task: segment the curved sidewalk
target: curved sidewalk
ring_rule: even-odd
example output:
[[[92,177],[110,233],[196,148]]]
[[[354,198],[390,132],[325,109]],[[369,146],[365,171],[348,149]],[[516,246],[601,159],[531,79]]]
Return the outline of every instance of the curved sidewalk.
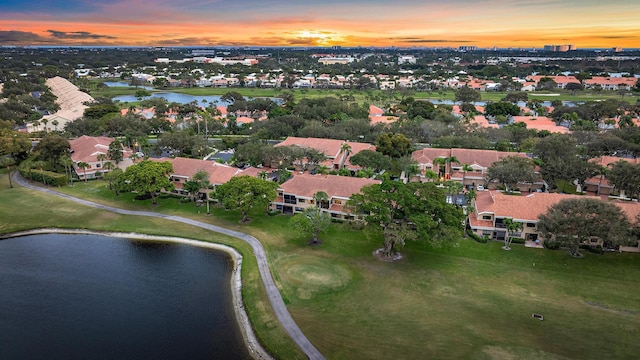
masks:
[[[309,359],[318,360],[326,359],[306,337],[294,321],[287,309],[276,285],[271,275],[266,258],[266,254],[262,245],[255,237],[236,231],[190,219],[178,216],[164,214],[145,211],[140,211],[126,210],[96,203],[64,194],[48,188],[43,188],[30,184],[16,171],[13,178],[16,183],[26,188],[61,197],[80,204],[124,215],[145,216],[165,219],[183,223],[198,227],[229,236],[239,239],[247,243],[251,246],[257,261],[259,271],[271,305],[275,313],[277,318],[289,335],[300,348],[305,353]]]

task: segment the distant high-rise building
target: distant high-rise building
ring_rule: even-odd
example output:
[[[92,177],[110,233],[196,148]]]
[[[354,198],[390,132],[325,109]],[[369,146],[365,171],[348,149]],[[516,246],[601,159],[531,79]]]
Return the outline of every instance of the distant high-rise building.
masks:
[[[459,51],[476,51],[478,49],[477,46],[459,46]]]
[[[623,51],[622,47],[613,47],[612,50],[614,52],[621,52]]]
[[[564,44],[560,45],[544,45],[544,51],[561,52],[574,51],[576,50],[576,46],[572,44]]]

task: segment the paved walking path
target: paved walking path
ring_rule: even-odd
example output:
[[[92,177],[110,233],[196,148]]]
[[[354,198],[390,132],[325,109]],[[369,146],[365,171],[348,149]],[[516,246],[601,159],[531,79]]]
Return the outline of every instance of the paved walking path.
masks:
[[[306,355],[313,360],[317,359],[320,360],[325,358],[306,337],[292,318],[286,307],[277,287],[271,275],[267,260],[265,251],[262,245],[255,237],[236,231],[194,220],[178,216],[164,214],[146,211],[135,211],[122,209],[100,204],[71,196],[54,190],[49,188],[44,188],[33,185],[28,182],[16,171],[13,177],[16,183],[24,187],[64,198],[80,204],[124,215],[145,216],[165,219],[183,223],[198,227],[236,238],[246,242],[251,246],[258,264],[258,268],[270,302],[276,316],[288,334]]]

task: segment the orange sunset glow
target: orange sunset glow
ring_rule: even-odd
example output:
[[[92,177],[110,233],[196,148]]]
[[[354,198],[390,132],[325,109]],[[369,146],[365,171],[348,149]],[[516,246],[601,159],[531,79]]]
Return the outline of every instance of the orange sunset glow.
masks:
[[[292,4],[282,1],[182,1],[175,4],[145,0],[112,1],[109,5],[80,0],[56,1],[40,0],[15,4],[0,0],[0,45],[56,45],[211,46],[233,45],[290,46],[417,46],[434,47],[468,45],[483,47],[540,47],[545,44],[569,43],[581,47],[640,47],[640,8],[636,1],[621,0],[608,2],[543,0],[534,2],[495,0],[482,1],[460,0],[446,2],[401,0],[393,2],[373,1],[297,1]]]

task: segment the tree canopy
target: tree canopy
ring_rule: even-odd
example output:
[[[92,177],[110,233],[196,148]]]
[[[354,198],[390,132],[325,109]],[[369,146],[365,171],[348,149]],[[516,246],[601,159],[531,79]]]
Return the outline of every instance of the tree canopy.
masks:
[[[261,206],[265,207],[277,196],[277,183],[248,176],[238,176],[232,178],[227,182],[217,187],[215,191],[215,196],[226,209],[236,211],[240,211],[242,215],[242,222],[248,222],[248,213],[253,209]]]
[[[422,239],[436,246],[451,244],[461,237],[463,215],[462,210],[446,202],[444,191],[432,183],[411,183],[405,184],[398,181],[390,181],[386,180],[379,184],[365,186],[360,193],[352,196],[347,207],[357,214],[364,214],[368,229],[383,236],[383,243],[382,256],[394,256],[396,246],[403,246],[406,240]]]
[[[412,150],[412,143],[405,135],[401,134],[384,133],[379,136],[376,141],[376,150],[381,153],[385,155],[389,156],[393,158],[398,158],[410,154]]]
[[[319,234],[327,229],[331,222],[331,216],[326,212],[322,211],[320,207],[307,207],[304,211],[293,216],[290,221],[291,227],[299,231],[308,233],[312,235],[312,243],[316,244],[320,243]]]
[[[584,198],[573,198],[563,200],[551,206],[546,213],[539,216],[538,227],[545,239],[552,239],[568,247],[573,256],[580,256],[579,249],[580,244],[589,244],[592,237],[604,241],[606,247],[625,243],[629,241],[631,225],[622,210],[614,204],[603,201],[598,198],[586,197]]]
[[[493,164],[488,168],[487,175],[487,181],[491,181],[495,180],[504,185],[507,192],[512,190],[520,183],[532,183],[536,181],[537,177],[534,170],[534,164],[530,159],[518,156],[508,156]]]
[[[139,163],[128,167],[118,180],[119,184],[124,190],[135,191],[141,194],[149,194],[152,199],[152,204],[156,205],[156,194],[162,190],[171,191],[175,188],[174,184],[170,181],[169,176],[173,170],[171,162],[159,162],[148,160],[144,160]]]

